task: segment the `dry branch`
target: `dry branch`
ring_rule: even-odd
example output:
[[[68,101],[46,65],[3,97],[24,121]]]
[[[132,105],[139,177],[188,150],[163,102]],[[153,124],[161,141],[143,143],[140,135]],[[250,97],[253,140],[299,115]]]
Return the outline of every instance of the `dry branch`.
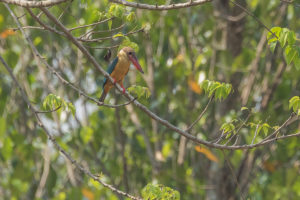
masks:
[[[184,8],[195,6],[207,3],[213,1],[211,0],[197,0],[189,1],[184,3],[180,3],[167,5],[154,5],[144,4],[133,2],[129,2],[125,0],[109,0],[110,2],[124,5],[130,7],[132,7],[140,9],[155,10],[168,10]]]
[[[69,0],[51,0],[35,1],[19,0],[0,0],[0,2],[3,2],[8,4],[12,4],[24,7],[30,8],[43,7],[47,7],[62,3],[67,1]]]

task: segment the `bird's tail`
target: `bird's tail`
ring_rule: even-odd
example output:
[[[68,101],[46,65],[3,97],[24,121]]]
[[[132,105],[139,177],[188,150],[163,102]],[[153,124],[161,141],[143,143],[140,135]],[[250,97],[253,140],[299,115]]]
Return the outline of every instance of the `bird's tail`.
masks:
[[[103,91],[100,98],[99,99],[100,102],[104,102],[104,101],[106,97],[107,93],[103,90]]]

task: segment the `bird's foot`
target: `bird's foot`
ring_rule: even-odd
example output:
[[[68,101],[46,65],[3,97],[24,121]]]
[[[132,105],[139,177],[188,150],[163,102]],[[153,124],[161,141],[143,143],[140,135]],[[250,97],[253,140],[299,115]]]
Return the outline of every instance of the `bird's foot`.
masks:
[[[115,78],[113,78],[114,82],[113,80],[113,84],[117,84],[115,83],[117,82]]]
[[[122,85],[122,90],[123,88],[122,93],[125,94],[125,90],[126,91],[124,87]]]

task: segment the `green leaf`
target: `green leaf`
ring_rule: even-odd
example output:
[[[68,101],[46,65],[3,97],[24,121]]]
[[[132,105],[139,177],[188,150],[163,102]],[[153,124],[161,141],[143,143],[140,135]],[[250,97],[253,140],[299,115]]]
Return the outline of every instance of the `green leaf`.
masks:
[[[295,33],[293,31],[289,31],[287,35],[288,46],[289,45],[294,45],[296,38]]]
[[[131,22],[135,21],[136,17],[135,13],[133,12],[131,12],[127,15],[126,20],[129,22]]]
[[[210,97],[215,93],[215,98],[219,100],[226,99],[230,93],[232,88],[231,84],[222,83],[215,81],[204,80],[201,85],[201,88],[206,92],[204,93],[208,93],[209,98]]]
[[[277,41],[275,42],[271,42],[269,45],[271,52],[275,53],[274,52],[276,47]]]
[[[296,96],[292,97],[289,101],[289,109],[293,108],[291,109],[298,115],[300,115],[300,98],[299,96]]]
[[[74,105],[70,102],[67,103],[68,111],[69,109],[74,117],[75,117],[75,113],[76,111]]]
[[[242,107],[241,110],[241,111],[248,110],[250,110],[246,107]]]
[[[280,33],[280,39],[279,39],[281,47],[283,48],[286,44],[288,36],[289,31],[290,32],[287,28],[283,28],[281,32]]]
[[[226,133],[231,132],[235,132],[235,125],[231,122],[225,122],[227,123],[223,123],[220,129],[221,130],[225,131],[223,132]]]
[[[13,141],[9,138],[11,137],[6,137],[3,142],[3,147],[2,145],[1,151],[0,151],[5,160],[9,160],[11,158],[13,147]]]
[[[132,86],[127,89],[131,94],[133,94],[137,95],[138,99],[139,98],[143,96],[146,96],[144,97],[148,98],[152,95],[151,94],[150,90],[146,87],[139,86],[135,85]]]
[[[131,42],[129,38],[126,36],[125,36],[123,41],[122,42],[119,47],[119,51],[124,47],[125,47],[127,46],[132,48],[136,51],[134,52],[138,52],[139,48],[137,44],[133,42]]]
[[[267,38],[268,42],[268,44],[269,44],[275,41],[279,41],[278,40],[280,37],[280,33],[282,29],[281,27],[273,27],[272,29],[271,27],[271,32],[268,32]]]
[[[121,33],[117,33],[119,34],[116,34],[112,37],[115,38],[119,37],[123,37],[125,36]]]
[[[6,129],[6,118],[2,117],[0,117],[0,140],[1,142],[3,137],[4,137]]]
[[[298,53],[296,49],[289,45],[288,45],[285,50],[285,57],[288,65],[289,64],[290,64]]]
[[[111,5],[108,12],[110,15],[120,18],[122,18],[125,12],[125,7],[122,5],[115,4],[111,4]]]
[[[92,138],[94,134],[94,133],[93,129],[87,126],[85,127],[83,127],[80,132],[80,136],[83,141],[84,144],[87,144]]]
[[[270,128],[271,128],[269,124],[265,123],[262,125],[262,127],[264,134],[268,134]]]
[[[74,106],[71,102],[67,102],[59,96],[52,94],[50,94],[44,99],[43,104],[43,108],[48,111],[51,110],[55,109],[59,107],[61,107],[58,111],[59,115],[61,110],[65,110],[68,109],[68,111],[71,111],[73,116],[75,116],[75,114],[76,110]]]
[[[108,22],[108,26],[109,30],[111,30],[112,24],[112,20],[109,20]]]
[[[179,192],[171,188],[165,186],[161,184],[147,184],[142,190],[142,195],[143,199],[148,200],[180,200],[180,196]]]

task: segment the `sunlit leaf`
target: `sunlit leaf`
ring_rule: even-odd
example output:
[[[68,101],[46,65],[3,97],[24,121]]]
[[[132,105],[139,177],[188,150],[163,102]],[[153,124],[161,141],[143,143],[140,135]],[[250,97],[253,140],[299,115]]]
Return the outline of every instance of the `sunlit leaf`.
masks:
[[[296,115],[300,115],[300,98],[299,96],[296,96],[292,97],[289,101],[289,109],[293,108],[291,109],[296,113],[298,114]]]
[[[248,110],[250,110],[246,107],[242,107],[241,110],[241,111]]]
[[[5,30],[4,31],[0,33],[0,38],[3,38],[4,39],[8,37],[9,36],[14,35],[17,33],[11,29],[7,29]]]
[[[81,191],[84,197],[88,199],[89,200],[94,200],[95,198],[95,197],[94,193],[90,190],[86,188],[82,188]]]
[[[149,98],[151,96],[151,92],[150,92],[149,88],[135,85],[133,85],[128,88],[126,89],[132,94],[137,95],[138,98],[141,98],[139,97],[146,96],[144,97]]]
[[[201,88],[196,81],[195,82],[192,76],[190,76],[188,80],[188,85],[190,89],[194,92],[198,94],[201,94],[202,90]]]
[[[180,200],[180,196],[179,192],[175,190],[160,184],[147,184],[142,190],[142,195],[143,199],[148,200]]]
[[[121,33],[117,33],[119,34],[116,34],[112,37],[115,38],[119,37],[123,37],[125,36]]]
[[[219,162],[219,159],[208,149],[204,147],[199,146],[195,146],[195,150],[200,153],[204,154],[208,159],[214,162]]]

